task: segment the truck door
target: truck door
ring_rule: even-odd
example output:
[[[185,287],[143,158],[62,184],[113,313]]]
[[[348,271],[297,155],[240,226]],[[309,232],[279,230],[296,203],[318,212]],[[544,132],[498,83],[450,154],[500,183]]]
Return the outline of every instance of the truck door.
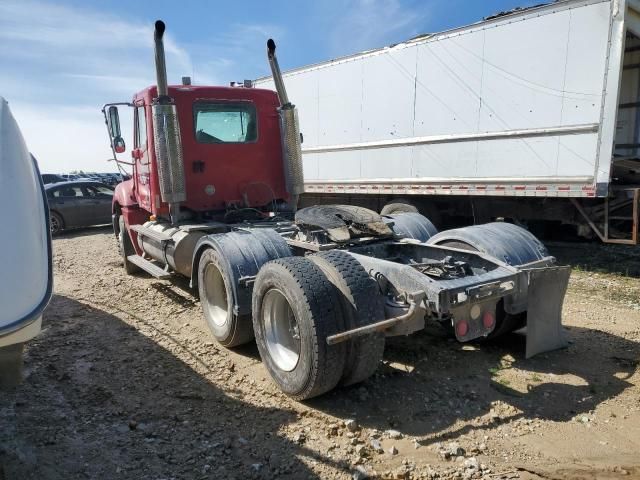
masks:
[[[134,146],[136,167],[135,170],[135,180],[139,203],[142,208],[151,212],[151,200],[150,177],[151,172],[150,163],[150,159],[147,146],[147,125],[145,111],[145,107],[142,103],[136,104],[134,115]]]

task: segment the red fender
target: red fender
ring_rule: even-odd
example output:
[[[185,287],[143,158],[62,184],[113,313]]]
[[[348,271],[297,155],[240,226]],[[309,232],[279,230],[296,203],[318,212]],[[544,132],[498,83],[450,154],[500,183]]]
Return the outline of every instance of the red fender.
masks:
[[[139,207],[135,194],[133,178],[120,183],[116,186],[113,198],[112,210],[114,233],[118,236],[119,230],[118,216],[123,216],[126,228],[132,243],[138,255],[144,254],[138,245],[136,232],[132,231],[129,226],[133,225],[142,224],[149,220],[149,213]]]

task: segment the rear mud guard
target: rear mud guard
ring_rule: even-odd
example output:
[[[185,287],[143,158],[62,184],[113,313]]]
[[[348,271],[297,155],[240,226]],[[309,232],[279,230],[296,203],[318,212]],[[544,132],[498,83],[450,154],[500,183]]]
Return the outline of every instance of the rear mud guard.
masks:
[[[561,320],[563,301],[567,289],[570,273],[570,267],[548,267],[541,269],[533,269],[529,271],[528,303],[526,341],[526,358],[545,352],[566,347],[567,343]]]

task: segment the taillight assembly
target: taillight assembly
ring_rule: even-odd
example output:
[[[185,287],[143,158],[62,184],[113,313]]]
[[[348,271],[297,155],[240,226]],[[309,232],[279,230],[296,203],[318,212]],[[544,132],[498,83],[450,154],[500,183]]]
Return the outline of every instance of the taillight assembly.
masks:
[[[469,330],[469,325],[467,321],[466,320],[462,320],[458,322],[457,322],[455,326],[457,337],[462,337],[466,336]]]
[[[487,329],[492,329],[495,324],[495,316],[493,312],[491,311],[485,311],[482,317],[483,326]]]

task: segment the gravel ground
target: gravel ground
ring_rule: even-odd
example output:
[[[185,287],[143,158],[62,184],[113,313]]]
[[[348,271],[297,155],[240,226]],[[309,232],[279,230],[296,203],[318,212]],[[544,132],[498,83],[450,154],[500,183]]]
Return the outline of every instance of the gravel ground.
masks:
[[[303,404],[290,400],[273,385],[262,366],[254,344],[232,351],[219,347],[205,329],[198,300],[185,281],[161,282],[143,275],[127,276],[120,264],[115,241],[108,229],[100,228],[69,233],[54,240],[55,295],[45,314],[42,334],[26,347],[24,385],[0,395],[0,479],[160,479],[453,478],[520,478],[525,479],[640,478],[640,268],[640,253],[637,248],[615,248],[589,244],[554,244],[551,250],[562,260],[575,266],[563,313],[571,343],[567,349],[524,360],[524,338],[515,334],[499,344],[465,345],[449,340],[436,326],[411,337],[388,339],[384,362],[374,377],[360,385],[335,391]]]

